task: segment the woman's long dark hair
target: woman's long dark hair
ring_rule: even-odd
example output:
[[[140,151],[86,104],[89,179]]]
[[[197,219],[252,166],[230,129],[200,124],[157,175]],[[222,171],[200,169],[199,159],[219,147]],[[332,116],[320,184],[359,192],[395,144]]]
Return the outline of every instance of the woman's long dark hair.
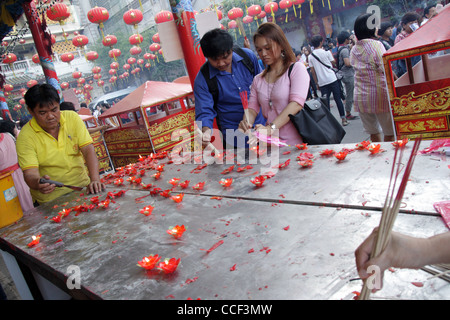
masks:
[[[285,57],[283,60],[283,69],[279,75],[284,74],[291,64],[296,62],[296,58],[294,53],[283,31],[276,23],[267,22],[260,25],[253,37],[253,42],[259,37],[263,37],[267,39],[269,43],[271,42],[279,45],[282,53],[284,53]],[[262,76],[264,77],[270,68],[270,66],[264,70]]]

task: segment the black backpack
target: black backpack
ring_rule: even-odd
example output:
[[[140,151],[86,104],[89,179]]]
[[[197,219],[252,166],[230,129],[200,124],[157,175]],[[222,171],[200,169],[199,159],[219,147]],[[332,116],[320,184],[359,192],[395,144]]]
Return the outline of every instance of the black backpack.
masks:
[[[216,77],[210,78],[208,62],[206,62],[200,69],[204,77],[209,89],[209,92],[212,94],[214,102],[214,108],[216,109],[218,98],[219,93],[217,79]],[[233,51],[243,58],[242,61],[247,68],[254,77],[255,75],[255,70],[252,61],[245,51],[241,48],[237,47],[233,47]]]

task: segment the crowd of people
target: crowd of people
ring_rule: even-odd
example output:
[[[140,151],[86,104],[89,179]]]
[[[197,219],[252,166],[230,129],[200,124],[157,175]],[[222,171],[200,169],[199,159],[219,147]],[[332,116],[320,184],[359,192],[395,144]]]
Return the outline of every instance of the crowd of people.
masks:
[[[198,73],[193,86],[195,98],[195,120],[201,122],[202,140],[205,147],[212,141],[214,121],[223,135],[224,146],[245,147],[255,141],[253,135],[249,140],[247,134],[252,131],[276,136],[290,145],[303,143],[302,137],[290,120],[289,115],[299,113],[308,99],[325,96],[329,109],[331,93],[336,104],[343,126],[349,125],[348,120],[361,119],[364,128],[370,135],[370,141],[393,141],[395,136],[389,103],[382,56],[389,49],[438,13],[434,7],[426,8],[423,20],[415,13],[405,13],[398,27],[384,22],[379,29],[369,27],[368,20],[371,14],[363,14],[356,18],[353,32],[343,31],[338,35],[335,55],[324,47],[323,36],[314,36],[309,45],[303,47],[297,57],[283,31],[277,24],[269,22],[261,24],[252,38],[256,54],[250,48],[235,48],[232,36],[226,31],[219,29],[209,30],[202,38],[200,44],[207,61]],[[19,135],[15,124],[7,120],[0,120],[0,172],[13,171],[13,177],[21,205],[24,211],[68,193],[71,189],[58,187],[41,179],[51,179],[69,185],[86,187],[89,193],[98,193],[106,187],[100,182],[98,163],[89,131],[75,111],[73,103],[61,102],[57,91],[52,85],[44,84],[31,87],[25,95],[25,102],[32,117],[27,124],[21,124]],[[394,233],[390,247],[394,253],[388,255],[382,266],[416,267],[421,263],[410,264],[415,255],[427,255],[427,250],[418,250],[400,262],[392,258],[409,244],[417,244],[418,240],[407,239]],[[363,268],[370,260],[369,248],[373,235],[357,251],[357,263],[361,276],[365,276]],[[423,259],[419,261],[450,262],[447,254],[442,253],[431,259]],[[93,113],[95,117],[108,109],[108,105],[100,104]],[[239,145],[235,132],[241,132],[245,138],[245,145]],[[449,236],[437,239],[443,248],[449,245]],[[242,93],[248,96],[248,105],[243,106]],[[399,63],[396,76],[401,76],[402,67]],[[359,117],[352,115],[353,110],[359,113]]]

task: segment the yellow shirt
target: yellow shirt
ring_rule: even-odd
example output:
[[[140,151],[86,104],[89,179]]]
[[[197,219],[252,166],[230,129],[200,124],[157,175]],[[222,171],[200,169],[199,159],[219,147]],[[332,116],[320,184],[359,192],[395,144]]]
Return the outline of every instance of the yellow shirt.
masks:
[[[59,134],[57,139],[42,129],[33,117],[24,127],[23,127],[17,139],[17,149],[19,164],[23,171],[32,168],[38,168],[41,176],[48,175],[51,180],[57,181],[68,185],[84,187],[90,183],[87,167],[85,165],[84,158],[80,148],[94,142],[93,141],[83,122],[77,113],[72,111],[61,111]],[[56,189],[52,193],[44,194],[37,190],[29,189],[34,200],[42,203],[50,201],[72,191],[72,189],[62,187]]]

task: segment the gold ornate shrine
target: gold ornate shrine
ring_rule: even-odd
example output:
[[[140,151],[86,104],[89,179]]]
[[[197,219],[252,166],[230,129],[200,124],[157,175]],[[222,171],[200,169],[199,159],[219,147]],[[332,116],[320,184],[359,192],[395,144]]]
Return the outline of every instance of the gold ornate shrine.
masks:
[[[118,125],[114,128],[107,130],[104,134],[104,139],[114,166],[121,167],[137,161],[139,157],[160,151],[168,151],[180,142],[180,137],[189,136],[189,141],[193,139],[195,113],[192,88],[190,83],[148,81],[113,106],[99,117],[99,121],[105,121],[109,119]]]
[[[426,139],[446,138],[450,137],[450,35],[450,6],[446,6],[439,14],[422,26],[416,31],[386,52],[383,57],[386,73],[391,106],[396,132],[398,139],[408,138],[413,139],[420,136]],[[395,74],[395,65],[400,60],[405,60],[407,69],[406,73],[397,78]]]

